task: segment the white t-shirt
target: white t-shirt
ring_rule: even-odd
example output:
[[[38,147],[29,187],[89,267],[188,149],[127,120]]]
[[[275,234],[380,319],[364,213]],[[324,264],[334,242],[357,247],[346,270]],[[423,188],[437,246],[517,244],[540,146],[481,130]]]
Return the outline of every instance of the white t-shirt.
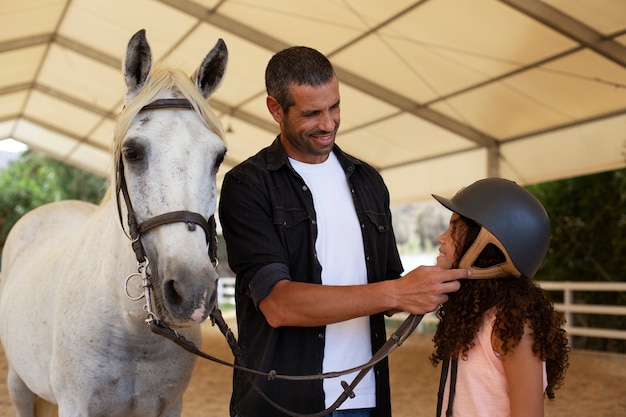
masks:
[[[322,284],[327,285],[354,285],[367,283],[367,275],[361,229],[345,173],[335,155],[331,152],[327,160],[319,164],[308,164],[290,159],[291,164],[304,180],[312,194],[316,213],[318,234],[316,242],[316,253],[322,268]],[[339,371],[362,365],[372,358],[369,317],[361,317],[343,322],[327,325],[323,365],[323,372]],[[349,409],[372,408],[376,406],[375,377],[371,370],[355,389],[356,396],[345,401],[338,409]],[[341,380],[351,383],[356,373],[337,378],[324,379],[324,389],[327,408],[333,404],[343,391]]]

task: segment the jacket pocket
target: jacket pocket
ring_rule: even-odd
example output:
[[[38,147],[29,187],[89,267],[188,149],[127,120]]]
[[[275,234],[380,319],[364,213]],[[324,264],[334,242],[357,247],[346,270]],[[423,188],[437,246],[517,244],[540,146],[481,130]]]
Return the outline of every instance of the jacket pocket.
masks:
[[[387,221],[389,220],[385,213],[378,213],[369,211],[371,212],[366,212],[366,215],[370,222],[370,224],[374,229],[380,233],[387,233],[391,228],[391,224]]]
[[[290,209],[279,208],[275,208],[273,212],[273,222],[275,226],[281,226],[290,229],[304,222],[308,222],[309,216],[306,210],[298,208]]]

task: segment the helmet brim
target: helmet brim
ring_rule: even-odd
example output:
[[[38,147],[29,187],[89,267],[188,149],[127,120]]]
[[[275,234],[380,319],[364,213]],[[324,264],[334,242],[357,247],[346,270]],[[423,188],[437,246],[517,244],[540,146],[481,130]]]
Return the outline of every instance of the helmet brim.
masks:
[[[434,198],[441,204],[448,209],[461,215],[465,215],[464,213],[464,209],[450,199],[435,194],[431,194],[433,198]]]

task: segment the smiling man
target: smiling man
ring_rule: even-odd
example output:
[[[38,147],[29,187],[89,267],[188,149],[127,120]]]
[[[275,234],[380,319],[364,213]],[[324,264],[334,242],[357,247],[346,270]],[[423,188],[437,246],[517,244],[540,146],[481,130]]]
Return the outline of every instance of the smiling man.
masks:
[[[384,314],[399,311],[421,314],[432,311],[460,286],[458,279],[467,277],[468,270],[445,270],[434,267],[420,267],[400,277],[403,271],[396,245],[389,208],[389,193],[380,175],[374,168],[342,151],[334,142],[341,121],[339,85],[333,66],[324,55],[313,49],[299,46],[283,50],[272,57],[266,69],[267,108],[281,130],[273,143],[226,174],[221,191],[220,216],[231,267],[236,274],[236,304],[239,341],[245,366],[264,372],[274,371],[282,375],[313,375],[352,368],[366,363],[386,341]],[[333,404],[343,391],[342,380],[351,383],[355,374],[340,378],[303,381],[270,380],[235,370],[230,416],[247,417],[283,417],[279,407],[301,414],[318,413]],[[378,417],[391,415],[388,364],[386,360],[377,364],[356,387],[354,395],[329,416]]]

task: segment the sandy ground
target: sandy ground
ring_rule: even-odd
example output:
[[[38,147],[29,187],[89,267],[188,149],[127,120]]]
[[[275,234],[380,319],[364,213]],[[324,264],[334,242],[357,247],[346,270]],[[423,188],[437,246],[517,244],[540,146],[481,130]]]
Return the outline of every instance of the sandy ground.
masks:
[[[615,417],[626,416],[626,354],[604,354],[574,350],[570,356],[570,364],[564,386],[558,390],[554,401],[546,401],[545,417]],[[390,356],[393,416],[398,417],[432,417],[435,413],[439,368],[433,368],[428,360],[431,349],[430,335],[414,334]],[[184,398],[183,417],[228,417],[232,369],[200,358]],[[205,326],[203,350],[212,355],[232,362],[232,355],[223,337],[216,328]],[[3,353],[0,357],[0,416],[15,416],[6,388],[6,363]],[[229,324],[234,327],[229,319]]]

